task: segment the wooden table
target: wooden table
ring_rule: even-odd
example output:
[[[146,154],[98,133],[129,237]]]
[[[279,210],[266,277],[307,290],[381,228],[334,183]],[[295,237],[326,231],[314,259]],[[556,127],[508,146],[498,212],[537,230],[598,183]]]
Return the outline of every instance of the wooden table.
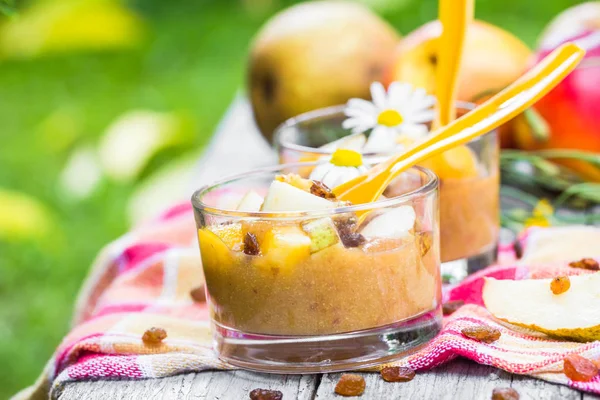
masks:
[[[133,399],[220,399],[249,399],[249,392],[256,388],[274,389],[282,391],[286,400],[296,399],[305,400],[342,398],[334,393],[334,387],[341,374],[305,375],[272,375],[240,371],[210,371],[184,374],[167,378],[144,380],[107,380],[80,382],[68,384],[59,396],[59,400],[86,399],[92,400]],[[600,397],[581,393],[572,389],[519,375],[513,375],[491,367],[479,365],[467,360],[459,359],[428,372],[418,374],[413,381],[406,383],[386,383],[376,373],[363,373],[368,385],[362,399],[490,399],[492,390],[497,387],[513,387],[520,393],[521,399],[550,400],[596,399]],[[250,110],[246,101],[238,97],[221,123],[213,140],[199,164],[195,182],[191,183],[190,190],[216,178],[276,162],[276,157],[260,136],[253,123]]]

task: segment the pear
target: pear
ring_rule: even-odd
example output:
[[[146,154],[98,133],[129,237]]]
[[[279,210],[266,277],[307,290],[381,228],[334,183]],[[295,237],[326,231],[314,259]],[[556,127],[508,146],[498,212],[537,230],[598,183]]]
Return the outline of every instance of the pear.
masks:
[[[310,256],[311,240],[301,229],[296,226],[279,226],[272,229],[266,233],[260,246],[265,259],[268,265],[274,266],[280,269],[289,271],[291,267],[301,262],[305,259]]]
[[[271,184],[262,206],[262,211],[279,211],[277,212],[287,211],[291,212],[296,211],[309,211],[329,209],[337,207],[339,203],[330,201],[307,192],[287,183],[275,180]]]
[[[570,277],[570,288],[565,292],[557,295],[550,290],[551,279],[521,280],[497,280],[493,278],[485,278],[483,293],[483,300],[488,310],[497,318],[507,322],[541,332],[551,336],[579,341],[587,341],[600,340],[600,273],[596,273]]]
[[[239,211],[252,212],[256,212],[260,210],[264,201],[263,197],[254,191],[250,189],[244,196],[238,205],[237,210]]]
[[[287,119],[311,110],[345,103],[350,98],[370,98],[369,88],[372,81],[382,81],[384,69],[393,58],[399,36],[392,27],[366,7],[355,2],[331,1],[315,1],[295,5],[281,12],[268,21],[254,39],[250,52],[248,71],[248,90],[256,122],[266,139],[271,140],[274,129]]]
[[[403,238],[410,234],[409,232],[414,226],[416,219],[416,214],[413,207],[407,205],[387,210],[386,211],[370,220],[360,233],[367,238],[379,237],[377,238]]]
[[[331,218],[323,218],[306,222],[301,225],[302,230],[307,233],[311,241],[310,252],[315,253],[338,243],[340,239],[334,224]]]

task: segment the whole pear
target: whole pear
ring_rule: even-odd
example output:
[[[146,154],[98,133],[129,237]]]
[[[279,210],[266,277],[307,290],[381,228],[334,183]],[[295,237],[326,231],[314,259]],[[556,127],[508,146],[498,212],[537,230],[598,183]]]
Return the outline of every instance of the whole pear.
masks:
[[[255,38],[250,51],[248,74],[249,93],[256,122],[266,139],[270,141],[276,127],[289,118],[314,109],[341,104],[354,97],[370,98],[369,87],[373,81],[381,80],[384,69],[393,56],[399,37],[393,28],[367,8],[359,4],[339,1],[316,1],[296,5],[284,10],[268,21]]]

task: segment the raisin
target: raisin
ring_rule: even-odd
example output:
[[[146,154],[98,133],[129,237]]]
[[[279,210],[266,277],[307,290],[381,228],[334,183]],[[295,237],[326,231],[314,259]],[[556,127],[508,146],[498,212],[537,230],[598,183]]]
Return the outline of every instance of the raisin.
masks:
[[[364,236],[358,233],[350,233],[352,234],[342,235],[341,234],[340,238],[345,247],[349,247],[350,248],[359,246],[365,242],[365,240]]]
[[[455,300],[453,301],[449,301],[443,304],[442,308],[443,312],[443,315],[447,316],[452,314],[465,304],[464,301],[460,300]]]
[[[256,255],[260,254],[260,249],[258,241],[256,237],[253,233],[247,232],[244,238],[244,245],[243,252],[248,255]]]
[[[498,329],[485,325],[477,325],[479,326],[468,327],[461,330],[461,332],[464,336],[486,343],[491,343],[496,341],[501,337],[501,333]]]
[[[144,332],[142,339],[144,343],[149,344],[157,344],[162,342],[167,336],[167,332],[162,328],[152,327]]]
[[[518,392],[515,390],[511,388],[494,388],[492,394],[492,400],[519,400],[520,396]]]
[[[344,396],[359,396],[363,394],[366,387],[366,383],[363,377],[359,375],[353,374],[343,374],[336,385],[335,389],[335,393]]]
[[[522,258],[523,254],[523,247],[520,240],[517,239],[513,244],[513,248],[515,253],[515,255],[517,258],[518,259]]]
[[[203,286],[200,286],[195,288],[190,291],[190,296],[193,300],[195,302],[200,303],[204,303],[206,300],[205,290]]]
[[[412,380],[415,376],[415,371],[410,368],[406,367],[384,367],[380,372],[382,378],[387,382],[407,382]]]
[[[599,264],[595,259],[589,258],[583,258],[583,259],[569,263],[570,267],[583,269],[596,271],[600,270],[600,268]]]
[[[310,193],[316,196],[321,197],[325,199],[331,200],[335,200],[337,198],[336,197],[333,193],[330,188],[320,181],[313,181],[313,183],[310,189]]]
[[[564,358],[564,372],[567,377],[573,381],[578,381],[587,382],[594,378],[599,372],[599,370],[595,363],[588,359],[577,354],[571,354]]]
[[[568,276],[560,276],[553,278],[550,284],[550,288],[553,293],[553,294],[558,295],[563,293],[569,290],[570,286],[570,280]]]
[[[345,247],[357,247],[364,243],[366,240],[363,235],[356,232],[357,226],[357,219],[353,216],[348,218],[336,220],[335,223],[339,235],[341,240]]]
[[[250,400],[280,400],[283,398],[283,394],[281,391],[264,389],[257,388],[250,392]]]

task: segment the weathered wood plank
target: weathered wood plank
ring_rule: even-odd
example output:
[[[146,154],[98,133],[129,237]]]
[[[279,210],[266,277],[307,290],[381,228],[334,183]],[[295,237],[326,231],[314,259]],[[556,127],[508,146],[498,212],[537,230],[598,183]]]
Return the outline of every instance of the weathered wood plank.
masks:
[[[417,375],[413,381],[405,383],[389,383],[382,380],[378,374],[372,373],[361,374],[365,377],[367,383],[364,397],[370,399],[420,399],[443,400],[468,399],[490,399],[494,388],[503,387],[512,387],[520,393],[522,400],[528,399],[535,400],[581,400],[581,394],[574,390],[531,378],[515,376],[492,367],[479,365],[467,360],[459,359],[437,369]],[[341,374],[325,374],[317,391],[316,399],[323,400],[338,399],[333,390]]]
[[[125,399],[130,400],[208,400],[245,399],[249,398],[249,392],[257,388],[281,390],[285,399],[312,400],[317,386],[317,375],[273,375],[253,373],[245,371],[208,371],[198,373],[192,373],[159,379],[139,380],[113,380],[78,382],[67,385],[60,396],[59,400],[74,399],[101,400]]]

